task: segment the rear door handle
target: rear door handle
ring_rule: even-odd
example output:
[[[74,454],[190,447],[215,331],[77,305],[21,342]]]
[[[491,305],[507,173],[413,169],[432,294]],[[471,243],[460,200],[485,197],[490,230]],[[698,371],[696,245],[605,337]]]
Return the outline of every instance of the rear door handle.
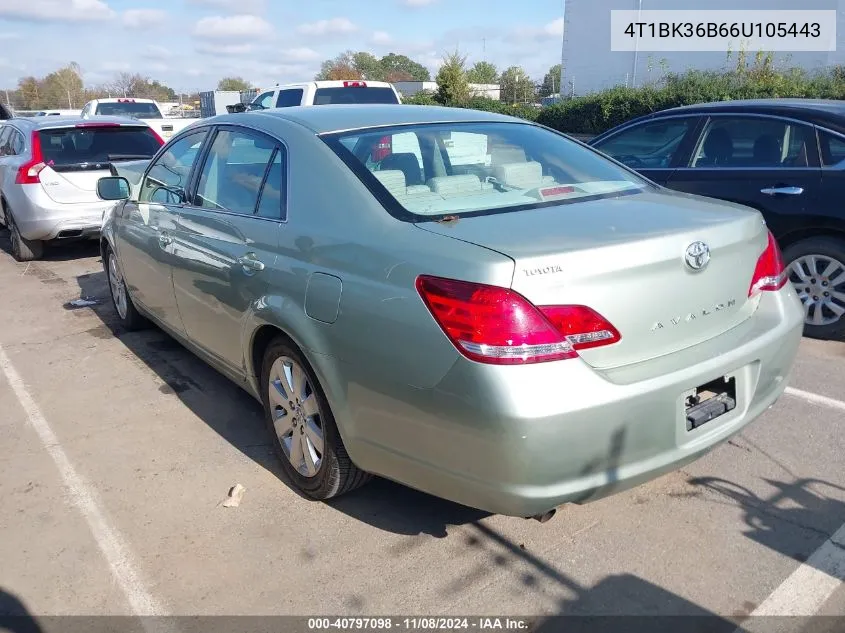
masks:
[[[792,186],[781,186],[783,187],[765,188],[761,189],[761,193],[768,195],[801,195],[804,190],[802,187]]]
[[[265,264],[256,258],[255,253],[249,253],[237,259],[238,263],[247,271],[256,272],[264,270]]]

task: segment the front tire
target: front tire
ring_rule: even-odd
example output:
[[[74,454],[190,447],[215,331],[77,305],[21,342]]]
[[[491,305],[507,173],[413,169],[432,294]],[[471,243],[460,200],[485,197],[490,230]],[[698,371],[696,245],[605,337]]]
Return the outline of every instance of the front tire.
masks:
[[[7,223],[10,233],[10,237],[12,253],[15,259],[19,262],[26,262],[40,259],[43,255],[43,242],[36,240],[28,240],[22,237],[12,215],[6,207],[6,214],[8,219]]]
[[[804,333],[807,337],[827,340],[840,339],[845,335],[845,241],[831,237],[813,237],[792,244],[785,249],[783,254],[790,280],[804,306],[805,314],[805,324]]]
[[[344,494],[368,482],[372,476],[357,468],[347,453],[326,398],[313,371],[301,353],[286,338],[279,336],[270,343],[264,355],[261,374],[261,388],[267,426],[283,468],[289,480],[298,491],[315,500],[324,500]]]
[[[107,248],[103,261],[113,305],[122,326],[127,331],[136,331],[149,327],[149,321],[141,315],[135,307],[130,296],[123,277],[118,259],[111,248]]]

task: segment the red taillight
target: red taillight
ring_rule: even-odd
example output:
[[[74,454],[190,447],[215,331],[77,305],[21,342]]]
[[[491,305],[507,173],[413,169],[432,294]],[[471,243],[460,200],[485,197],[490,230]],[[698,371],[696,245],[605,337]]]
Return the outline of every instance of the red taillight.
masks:
[[[19,167],[16,177],[15,184],[40,184],[39,176],[41,171],[46,167],[42,155],[40,137],[38,132],[32,132],[31,145],[32,158],[28,161]]]
[[[787,272],[785,268],[781,251],[772,233],[768,230],[768,242],[765,250],[758,259],[749,289],[748,296],[752,297],[764,291],[776,291],[782,288],[787,280]]]
[[[123,98],[125,99],[117,99],[117,102],[120,103],[135,103],[135,100],[133,99],[127,99]]]
[[[362,81],[344,81],[343,84],[344,87],[367,87],[367,86],[366,82]]]
[[[417,290],[436,321],[450,340],[464,356],[476,361],[491,364],[526,364],[573,358],[578,356],[577,350],[615,343],[621,339],[619,332],[603,317],[586,306],[544,306],[538,308],[517,292],[500,287],[428,276],[419,276],[416,283]]]
[[[373,162],[379,162],[392,153],[392,140],[390,136],[385,136],[380,139],[373,150],[371,155]]]

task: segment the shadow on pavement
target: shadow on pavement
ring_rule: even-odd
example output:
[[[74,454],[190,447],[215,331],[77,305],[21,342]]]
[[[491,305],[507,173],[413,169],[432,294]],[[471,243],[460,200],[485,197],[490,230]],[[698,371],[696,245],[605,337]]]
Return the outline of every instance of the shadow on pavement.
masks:
[[[745,536],[783,555],[803,563],[845,522],[845,502],[832,496],[836,493],[845,500],[845,488],[822,480],[806,478],[795,479],[792,483],[766,479],[762,480],[775,490],[768,498],[762,498],[746,488],[728,480],[711,477],[703,477],[689,481],[692,485],[704,488],[732,501],[742,509],[746,527]]]
[[[70,261],[94,256],[99,254],[99,242],[96,240],[79,240],[75,241],[69,241],[62,243],[52,243],[46,246],[42,257],[39,261]],[[0,248],[7,253],[11,258],[11,246],[8,229],[0,227]]]
[[[81,298],[96,298],[100,302],[90,308],[104,324],[102,331],[91,334],[103,338],[116,337],[140,361],[157,375],[161,382],[159,391],[178,398],[193,413],[225,440],[255,462],[276,476],[296,493],[284,474],[267,433],[260,404],[248,394],[186,349],[166,333],[155,327],[139,332],[125,332],[117,319],[111,300],[105,272],[99,271],[76,278]],[[364,487],[338,499],[327,502],[329,506],[352,517],[386,531],[408,535],[427,534],[438,537],[446,537],[448,525],[460,525],[475,521],[488,514],[419,492],[386,480],[376,479]]]
[[[42,633],[42,629],[36,620],[24,604],[19,598],[0,587],[0,633]]]

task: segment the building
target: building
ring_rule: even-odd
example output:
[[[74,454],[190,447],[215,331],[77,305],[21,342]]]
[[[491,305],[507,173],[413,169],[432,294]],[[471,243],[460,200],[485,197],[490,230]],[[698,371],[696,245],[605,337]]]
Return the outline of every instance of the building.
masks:
[[[638,11],[691,9],[724,10],[837,10],[836,34],[838,50],[831,52],[773,52],[776,65],[798,66],[810,70],[838,64],[845,64],[845,0],[767,0],[762,7],[760,0],[708,0],[707,5],[690,6],[675,0],[564,0],[564,31],[562,51],[562,93],[566,95],[584,94],[619,85],[638,86],[658,80],[666,73],[680,73],[692,68],[704,70],[716,70],[735,66],[737,43],[732,59],[728,60],[726,52],[654,52],[645,51],[613,52],[611,45],[611,10],[627,10]],[[757,51],[748,50],[748,55],[751,60]]]
[[[437,83],[432,81],[425,82],[419,81],[399,81],[392,83],[404,98],[410,97],[420,92],[425,91],[436,92],[438,88]],[[473,96],[478,96],[485,97],[496,100],[500,99],[500,86],[497,84],[469,84],[470,90]]]

